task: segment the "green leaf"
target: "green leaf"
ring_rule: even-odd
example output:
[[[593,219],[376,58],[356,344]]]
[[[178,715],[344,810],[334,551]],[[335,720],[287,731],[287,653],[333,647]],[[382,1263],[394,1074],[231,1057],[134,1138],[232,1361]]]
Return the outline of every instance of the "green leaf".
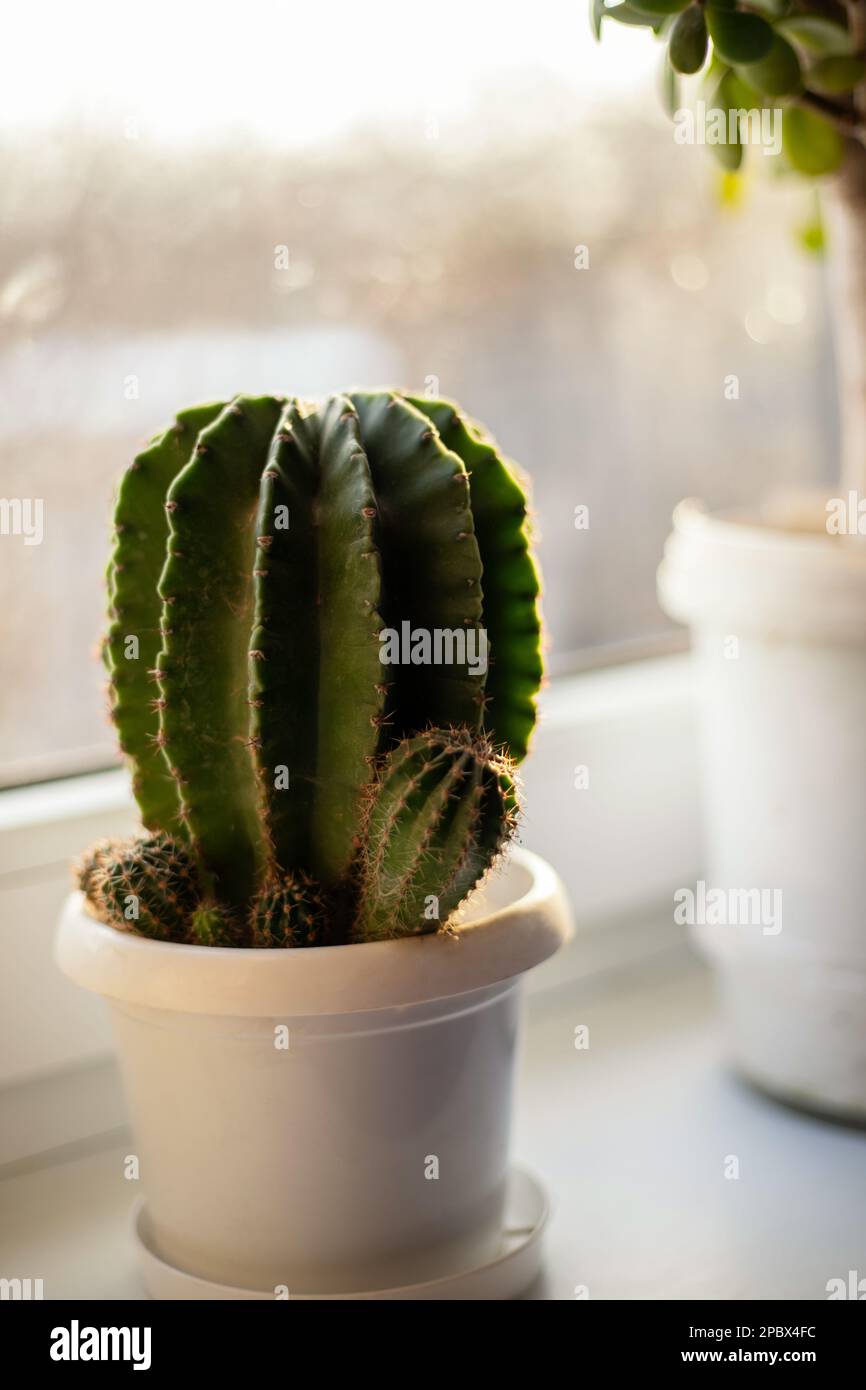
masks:
[[[678,85],[677,74],[671,65],[667,51],[663,55],[661,74],[661,92],[663,105],[668,115],[673,118],[678,106]]]
[[[808,73],[807,82],[809,89],[823,95],[831,96],[851,92],[861,83],[866,75],[866,62],[859,58],[842,56],[830,56],[820,60]]]
[[[769,53],[759,61],[746,65],[744,74],[747,82],[767,96],[778,97],[797,94],[802,88],[800,63],[794,48],[783,38],[775,33]]]
[[[756,15],[743,12],[720,9],[717,5],[707,6],[707,24],[715,48],[724,59],[733,64],[748,64],[758,61],[768,53],[772,45],[773,31],[767,21]]]
[[[669,49],[669,60],[673,69],[683,74],[695,74],[702,68],[706,59],[708,46],[708,36],[706,23],[702,9],[695,5],[682,12],[675,21],[671,33]]]
[[[750,7],[758,11],[770,19],[776,20],[784,16],[791,10],[791,0],[749,0]]]
[[[703,75],[702,84],[702,89],[704,96],[708,102],[714,99],[720,84],[731,70],[715,51],[712,50],[709,63]]]
[[[795,229],[797,240],[801,247],[809,253],[821,257],[826,249],[826,234],[819,208],[816,208],[814,215]]]
[[[630,4],[622,3],[603,10],[604,17],[615,20],[619,23],[628,25],[656,29],[657,17],[640,12]]]
[[[685,9],[691,0],[631,0],[631,8],[647,15],[660,16],[675,14]]]
[[[717,105],[724,111],[726,120],[726,131],[729,135],[731,126],[730,112],[738,110],[741,104],[739,97],[739,80],[733,72],[727,72],[719,83],[716,94]],[[739,121],[735,122],[736,138],[723,144],[711,144],[710,146],[717,160],[726,172],[735,173],[741,166],[744,152],[742,142],[739,137]]]
[[[734,210],[742,204],[744,196],[744,181],[739,171],[731,171],[723,170],[719,176],[718,191],[719,202],[724,207],[730,210]]]
[[[822,223],[810,222],[802,225],[796,229],[797,240],[801,247],[809,253],[818,257],[822,257],[826,249],[826,237]]]
[[[832,172],[839,167],[843,157],[843,141],[833,126],[821,116],[800,106],[790,106],[783,113],[783,149],[791,165],[800,172],[812,178]]]
[[[723,95],[728,108],[750,110],[763,107],[764,103],[762,96],[756,87],[751,85],[750,77],[753,69],[751,65],[744,70],[748,77],[738,71],[730,71],[723,80]]]
[[[590,9],[590,20],[594,35],[597,40],[601,38],[602,22],[604,18],[614,19],[617,23],[652,29],[655,34],[659,35],[674,16],[667,14],[653,14],[641,12],[626,0],[621,3],[609,6],[605,4],[605,0],[591,0]]]
[[[851,55],[854,51],[854,43],[851,35],[845,27],[825,17],[816,15],[797,15],[781,20],[777,26],[777,32],[784,37],[810,52],[826,55]]]
[[[736,141],[711,145],[710,147],[714,155],[725,171],[731,173],[736,172],[741,166],[743,158],[743,147],[738,138]]]

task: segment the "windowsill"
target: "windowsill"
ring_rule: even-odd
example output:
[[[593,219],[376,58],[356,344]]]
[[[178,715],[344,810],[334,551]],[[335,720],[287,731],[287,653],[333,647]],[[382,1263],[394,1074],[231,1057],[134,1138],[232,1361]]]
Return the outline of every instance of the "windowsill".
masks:
[[[570,1300],[581,1285],[592,1299],[825,1299],[827,1280],[862,1265],[866,1220],[861,1199],[864,1136],[780,1107],[756,1094],[725,1071],[705,970],[682,945],[646,964],[560,987],[530,1000],[516,1115],[515,1154],[543,1179],[552,1197],[553,1214],[547,1235],[545,1271],[530,1298]],[[44,1280],[45,1298],[136,1299],[143,1297],[129,1231],[129,1210],[137,1194],[123,1176],[123,1160],[131,1141],[116,1130],[76,1149],[22,1165],[0,1181],[1,1266]],[[590,1049],[574,1050],[574,1028],[588,1025]],[[740,1160],[740,1179],[724,1178],[731,1154]],[[116,1082],[107,1072],[99,1084],[108,1089]]]

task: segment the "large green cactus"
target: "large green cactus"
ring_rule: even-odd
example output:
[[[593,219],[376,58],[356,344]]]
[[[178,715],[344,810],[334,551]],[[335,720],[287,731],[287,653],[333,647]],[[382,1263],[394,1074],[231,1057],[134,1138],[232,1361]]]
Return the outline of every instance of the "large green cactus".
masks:
[[[537,574],[529,551],[524,493],[512,468],[475,426],[451,404],[381,391],[336,394],[317,404],[273,397],[244,397],[186,411],[132,463],[120,486],[110,578],[111,620],[106,648],[115,719],[147,830],[184,840],[196,865],[205,904],[245,921],[262,886],[302,874],[317,882],[332,903],[354,890],[362,812],[382,760],[399,741],[433,727],[466,730],[517,761],[526,753],[541,673]],[[487,641],[487,672],[458,652],[441,664],[382,664],[382,631],[469,634]]]

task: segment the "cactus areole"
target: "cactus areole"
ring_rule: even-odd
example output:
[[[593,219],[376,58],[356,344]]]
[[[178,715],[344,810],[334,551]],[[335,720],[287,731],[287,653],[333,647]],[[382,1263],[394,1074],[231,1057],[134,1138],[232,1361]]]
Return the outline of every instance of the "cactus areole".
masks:
[[[153,936],[217,946],[307,946],[421,933],[441,927],[498,854],[513,828],[516,808],[513,767],[527,752],[542,671],[537,572],[529,546],[526,497],[514,470],[482,430],[450,403],[384,391],[350,392],[312,403],[293,398],[243,397],[186,410],[132,462],[120,485],[109,574],[110,622],[105,648],[114,718],[147,835],[119,846],[97,846],[82,866],[80,884],[102,921]]]

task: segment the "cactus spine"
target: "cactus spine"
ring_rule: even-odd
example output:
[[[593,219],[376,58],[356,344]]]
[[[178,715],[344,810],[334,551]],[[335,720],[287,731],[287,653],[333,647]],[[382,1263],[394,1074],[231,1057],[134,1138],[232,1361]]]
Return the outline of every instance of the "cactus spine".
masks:
[[[120,929],[132,930],[155,939],[181,941],[187,938],[191,918],[199,900],[199,889],[193,864],[185,847],[169,836],[158,834],[129,842],[101,842],[84,860],[78,870],[79,885],[101,919]]]
[[[468,763],[508,752],[517,762],[526,752],[541,670],[537,575],[528,545],[525,497],[513,470],[476,426],[450,404],[381,391],[331,395],[321,403],[248,395],[186,411],[134,461],[120,485],[110,577],[111,620],[106,648],[114,717],[147,829],[185,845],[202,893],[192,939],[309,938],[313,929],[289,893],[281,920],[263,902],[279,903],[282,886],[317,883],[328,902],[351,906],[357,883],[362,815],[373,829],[372,791],[384,762],[390,779],[406,753],[398,747],[429,728],[463,730],[476,752],[461,754],[459,784],[472,784]],[[442,664],[382,664],[382,630],[487,636],[487,669],[460,650]],[[495,838],[473,795],[468,833]],[[496,803],[485,772],[483,806]]]
[[[242,919],[225,906],[209,901],[204,901],[197,906],[192,916],[189,927],[189,939],[192,944],[214,947],[241,947],[249,944]]]
[[[275,876],[264,883],[253,901],[250,914],[251,945],[264,948],[308,946],[319,944],[324,934],[328,918],[328,905],[314,881],[302,873]]]
[[[517,797],[509,764],[495,755],[489,742],[464,731],[431,731],[401,744],[387,759],[378,783],[371,789],[364,827],[360,899],[355,931],[357,939],[372,940],[432,931],[445,924],[462,900],[486,872],[513,830]]]

